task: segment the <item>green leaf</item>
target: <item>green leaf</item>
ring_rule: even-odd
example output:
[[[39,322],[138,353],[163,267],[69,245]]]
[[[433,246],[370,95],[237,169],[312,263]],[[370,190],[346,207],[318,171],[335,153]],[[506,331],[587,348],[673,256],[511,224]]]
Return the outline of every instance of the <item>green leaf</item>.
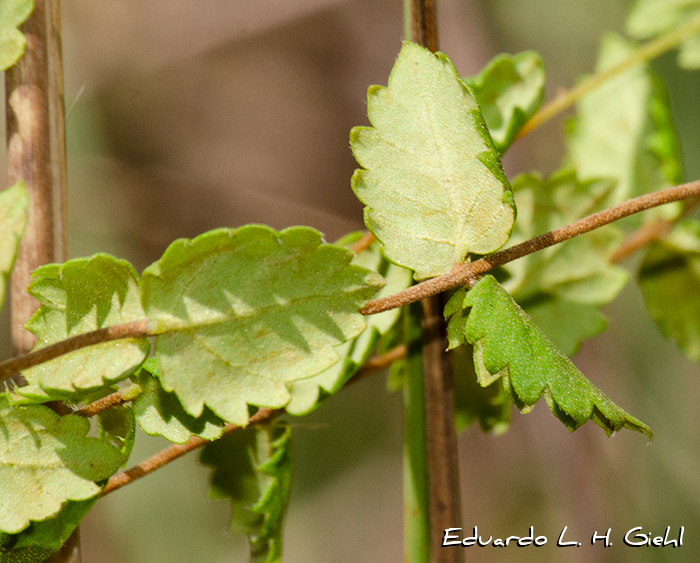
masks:
[[[99,438],[86,437],[90,424],[87,419],[73,415],[60,417],[50,409],[40,405],[10,407],[7,395],[1,395],[0,403],[0,500],[0,532],[14,534],[27,528],[31,521],[41,521],[57,516],[67,501],[80,501],[90,499],[100,493],[101,488],[96,482],[109,478],[124,462],[124,454]]]
[[[23,181],[17,181],[12,187],[0,192],[0,308],[3,303],[7,284],[16,256],[20,241],[26,226],[28,201],[25,187]]]
[[[235,229],[219,229],[190,240],[182,239],[174,242],[159,261],[144,270],[142,282],[142,301],[157,336],[156,349],[164,389],[175,392],[186,411],[197,418],[206,406],[226,421],[243,426],[248,421],[248,404],[269,407],[283,407],[291,398],[287,384],[319,373],[339,360],[333,347],[359,334],[366,326],[359,309],[384,284],[380,275],[350,264],[353,255],[345,249],[321,243],[321,234],[311,228],[297,227],[277,232],[267,227],[254,225]]]
[[[290,414],[303,415],[312,411],[326,398],[336,393],[357,371],[368,358],[381,336],[386,334],[394,325],[400,314],[400,309],[394,309],[370,316],[366,319],[367,326],[359,336],[334,348],[342,360],[318,374],[308,378],[293,382],[291,386],[291,399],[285,408]],[[352,263],[377,272],[385,278],[386,284],[377,294],[375,298],[393,294],[410,286],[412,282],[411,272],[404,268],[391,264],[381,256],[379,242],[374,242],[371,246],[353,258]],[[335,243],[349,246],[358,240],[362,233],[356,233]]]
[[[275,563],[280,561],[283,523],[291,484],[292,464],[291,427],[276,423],[264,426],[256,426],[236,431],[203,447],[200,463],[214,468],[211,478],[210,496],[214,498],[230,498],[232,502],[232,532],[248,535],[251,554],[251,563]]]
[[[101,328],[144,318],[136,272],[129,263],[104,254],[97,254],[90,258],[73,259],[63,264],[52,264],[36,269],[27,292],[43,304],[25,326],[38,337],[35,350],[73,336]],[[146,338],[115,341],[92,346],[75,351],[22,372],[30,385],[15,390],[18,394],[30,400],[43,401],[53,399],[77,400],[86,393],[128,377],[144,360],[150,351],[150,344]]]
[[[67,501],[58,515],[49,519],[37,522],[31,522],[29,526],[17,534],[6,534],[0,533],[0,563],[24,563],[43,562],[50,554],[58,551],[99,498],[99,494],[84,501]]]
[[[479,383],[475,372],[472,346],[464,345],[456,348],[449,353],[453,370],[454,394],[455,426],[457,431],[462,431],[477,421],[483,432],[491,432],[496,435],[503,434],[508,428],[510,424],[510,404],[502,386],[494,383],[483,388]]]
[[[638,277],[647,310],[665,336],[675,341],[686,357],[700,363],[700,221],[693,219],[688,219],[679,224],[662,240],[650,244],[639,270]]]
[[[98,426],[98,435],[100,439],[110,444],[122,454],[122,462],[120,466],[125,465],[128,460],[132,450],[135,439],[135,418],[133,410],[130,405],[121,405],[112,407],[98,414],[97,418]]]
[[[532,50],[514,55],[502,54],[494,58],[477,76],[464,79],[470,87],[480,106],[494,144],[499,153],[503,154],[512,143],[522,127],[537,111],[544,101],[544,86],[545,78],[543,64],[538,54]]]
[[[0,3],[0,70],[5,70],[15,64],[24,52],[26,43],[26,37],[16,28],[28,18],[34,8],[34,4],[33,0],[2,0]]]
[[[186,412],[174,393],[170,393],[164,390],[160,384],[158,379],[160,371],[156,358],[148,358],[136,376],[132,376],[133,380],[140,385],[142,392],[133,402],[133,407],[137,423],[145,433],[152,436],[159,435],[175,443],[184,444],[194,435],[209,440],[213,440],[219,437],[224,429],[224,422],[205,407],[200,417],[193,417]]]
[[[46,560],[56,550],[39,546],[30,546],[32,547],[22,548],[5,552],[0,551],[0,563],[40,563]]]
[[[388,87],[371,86],[368,92],[368,116],[373,127],[355,127],[350,136],[353,152],[362,169],[356,170],[351,184],[357,196],[365,205],[365,223],[383,245],[385,254],[391,261],[414,270],[416,280],[443,274],[456,263],[463,263],[468,253],[487,254],[506,243],[516,216],[509,183],[502,170],[499,156],[487,131],[477,103],[468,86],[460,80],[452,64],[444,54],[434,55],[416,44],[405,42],[389,78]]]
[[[582,341],[603,331],[608,323],[597,309],[613,299],[627,282],[628,274],[623,268],[611,265],[610,259],[624,237],[616,226],[607,226],[510,263],[504,268],[510,278],[503,284],[514,298],[534,319],[543,332],[567,355],[575,354]],[[563,170],[555,173],[545,180],[535,174],[517,176],[513,183],[514,195],[519,211],[519,217],[513,232],[512,243],[516,244],[563,226],[600,210],[609,197],[615,183],[609,180],[598,180],[579,181],[572,170]]]
[[[605,207],[616,205],[636,196],[655,191],[681,182],[679,147],[671,119],[667,96],[663,85],[653,73],[647,63],[641,63],[611,79],[577,102],[577,117],[568,123],[568,148],[571,162],[582,180],[607,177],[617,179],[617,185],[605,203]],[[606,34],[603,39],[596,71],[602,72],[629,57],[637,49],[635,45],[613,34]],[[679,213],[679,205],[666,206],[660,211],[662,216],[672,218]]]
[[[700,12],[700,0],[637,0],[633,6],[628,17],[626,28],[628,34],[637,39],[649,39],[662,34],[670,32],[685,24],[689,24],[691,19],[696,19]],[[689,69],[695,69],[700,68],[700,36],[696,33],[686,37],[680,44],[678,62],[681,67]]]
[[[643,433],[651,439],[651,430],[612,402],[583,375],[564,354],[559,351],[534,324],[529,317],[491,275],[481,279],[468,293],[464,301],[464,307],[472,307],[466,325],[465,337],[474,347],[475,368],[481,385],[485,387],[501,377],[504,390],[510,399],[522,412],[528,412],[542,395],[553,414],[572,431],[591,419],[609,435],[623,427]]]

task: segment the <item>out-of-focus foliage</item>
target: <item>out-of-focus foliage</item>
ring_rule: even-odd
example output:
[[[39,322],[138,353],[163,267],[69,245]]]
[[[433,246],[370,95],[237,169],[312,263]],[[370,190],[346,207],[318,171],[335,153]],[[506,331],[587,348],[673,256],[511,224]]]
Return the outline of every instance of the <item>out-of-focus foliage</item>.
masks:
[[[502,54],[494,58],[477,76],[465,78],[480,106],[485,121],[496,148],[502,154],[507,150],[524,124],[536,113],[544,100],[544,87],[545,77],[543,64],[538,54],[532,51],[528,51],[514,55]]]

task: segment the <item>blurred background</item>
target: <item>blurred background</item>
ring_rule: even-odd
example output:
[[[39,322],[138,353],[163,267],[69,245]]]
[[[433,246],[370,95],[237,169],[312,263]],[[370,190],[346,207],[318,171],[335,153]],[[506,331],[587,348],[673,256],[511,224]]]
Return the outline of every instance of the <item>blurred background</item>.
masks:
[[[367,124],[365,101],[369,84],[385,84],[402,38],[402,0],[62,0],[69,166],[71,256],[108,252],[131,261],[140,270],[158,258],[171,241],[220,227],[256,222],[279,228],[300,224],[319,228],[329,241],[363,226],[361,208],[349,187],[355,165],[347,137],[352,126]],[[526,417],[514,412],[511,429],[503,436],[484,435],[474,426],[459,436],[464,528],[499,537],[527,535],[529,527],[550,539],[545,547],[522,549],[469,548],[464,555],[476,562],[528,561],[605,562],[696,561],[700,545],[699,367],[683,359],[646,315],[638,289],[633,282],[606,311],[610,319],[609,332],[587,343],[573,361],[616,402],[651,426],[656,436],[650,447],[642,435],[625,431],[609,439],[591,422],[571,435],[541,403]],[[402,561],[402,396],[387,391],[384,374],[377,374],[329,400],[312,415],[295,420],[295,475],[285,534],[283,563]],[[195,453],[98,502],[82,526],[83,563],[247,562],[246,539],[227,535],[230,504],[206,499],[208,471],[198,465]],[[538,50],[545,63],[549,98],[592,69],[602,31],[622,31],[628,2],[624,0],[439,0],[440,44],[462,75],[475,74],[497,53]],[[684,151],[687,180],[699,177],[700,117],[700,76],[677,70],[671,55],[653,63],[667,81]],[[563,153],[561,118],[519,141],[505,156],[508,176],[534,169],[546,174],[559,167]],[[623,533],[637,525],[656,536],[685,526],[684,547],[635,549],[622,545]],[[130,465],[163,448],[167,442],[140,435]],[[557,548],[554,544],[563,527],[581,548]],[[589,544],[593,532],[604,534],[611,527],[612,548]]]

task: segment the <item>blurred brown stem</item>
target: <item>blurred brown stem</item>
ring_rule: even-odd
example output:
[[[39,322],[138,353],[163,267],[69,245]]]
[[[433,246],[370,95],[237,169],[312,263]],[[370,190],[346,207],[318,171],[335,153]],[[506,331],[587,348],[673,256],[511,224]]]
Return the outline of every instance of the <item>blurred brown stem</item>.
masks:
[[[7,173],[10,186],[19,180],[24,180],[29,199],[28,221],[11,277],[10,291],[13,354],[26,354],[34,345],[34,336],[22,327],[39,306],[36,300],[24,291],[30,280],[31,272],[43,264],[65,260],[67,256],[66,177],[64,110],[59,0],[36,0],[33,12],[20,29],[26,37],[26,52],[15,66],[8,69],[5,76],[6,104]],[[77,527],[62,549],[47,560],[53,563],[80,563],[79,531]]]
[[[459,472],[456,435],[454,423],[454,396],[452,372],[447,355],[446,331],[440,296],[436,295],[424,299],[421,304],[423,313],[422,332],[423,387],[425,410],[426,460],[428,485],[428,506],[430,525],[430,559],[432,563],[460,563],[463,559],[461,550],[441,548],[442,531],[451,527],[461,527]],[[436,12],[437,0],[410,0],[411,40],[433,52],[438,51],[438,36]]]

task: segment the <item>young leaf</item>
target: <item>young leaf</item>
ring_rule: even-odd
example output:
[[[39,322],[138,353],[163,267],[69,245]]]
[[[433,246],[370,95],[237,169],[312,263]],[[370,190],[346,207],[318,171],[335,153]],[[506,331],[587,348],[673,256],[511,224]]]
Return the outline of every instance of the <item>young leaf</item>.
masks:
[[[26,227],[28,199],[23,181],[18,181],[16,184],[0,193],[0,308],[4,300],[6,286],[14,263],[20,241]]]
[[[545,78],[543,64],[538,54],[532,50],[514,55],[502,54],[494,58],[477,76],[464,79],[470,87],[480,106],[487,126],[498,153],[503,154],[512,143],[522,127],[537,111],[544,100],[544,86]]]
[[[689,219],[677,225],[669,235],[662,240],[651,243],[640,267],[638,277],[647,310],[665,336],[675,341],[686,356],[693,361],[700,362],[700,222],[694,219]]]
[[[76,335],[97,329],[144,318],[138,285],[138,275],[129,263],[104,254],[98,254],[92,257],[71,260],[65,263],[42,266],[33,273],[32,281],[27,291],[43,305],[24,326],[38,337],[35,350]],[[22,372],[30,385],[15,390],[18,394],[30,400],[44,401],[56,398],[75,400],[85,393],[125,378],[143,362],[151,349],[147,338],[114,341],[81,349]]]
[[[248,534],[252,563],[278,563],[281,556],[282,529],[290,489],[292,468],[291,445],[291,427],[276,423],[264,426],[255,426],[231,433],[218,440],[206,445],[202,451],[200,459],[201,463],[214,468],[211,478],[210,496],[214,498],[230,498],[232,502],[232,533]]]
[[[605,207],[616,205],[634,197],[680,183],[679,147],[670,115],[667,96],[663,85],[652,73],[648,64],[640,63],[610,80],[577,102],[577,118],[570,121],[568,127],[568,149],[572,164],[582,180],[607,177],[617,179],[617,185],[605,203]],[[606,34],[603,39],[597,67],[598,72],[604,71],[630,56],[636,49],[635,45],[613,34]],[[668,219],[678,214],[679,206],[666,206],[662,211]]]
[[[170,393],[164,390],[160,384],[158,379],[160,372],[156,358],[149,358],[144,364],[138,374],[131,378],[142,387],[142,392],[132,403],[137,423],[145,433],[152,436],[159,435],[175,443],[184,444],[194,435],[209,440],[213,440],[219,437],[224,429],[224,422],[205,407],[200,417],[194,417],[186,412],[174,393]]]
[[[628,34],[637,39],[649,39],[661,34],[669,32],[685,24],[689,24],[691,20],[696,21],[700,15],[700,0],[637,0],[633,6],[628,17],[626,28]],[[678,61],[680,66],[689,69],[695,69],[700,68],[700,37],[695,33],[685,38],[680,46]]]
[[[543,394],[553,414],[572,431],[591,419],[609,435],[623,427],[643,433],[651,440],[652,432],[645,424],[631,416],[611,401],[584,376],[539,330],[527,315],[491,275],[483,277],[468,293],[464,301],[464,307],[472,307],[466,323],[465,337],[474,347],[475,368],[481,385],[485,387],[501,377],[504,390],[511,400],[522,412],[528,412]]]
[[[16,28],[28,18],[34,8],[34,4],[33,0],[3,0],[0,3],[0,70],[5,70],[15,64],[24,52],[26,43],[26,37]]]
[[[206,405],[224,420],[243,426],[248,420],[248,405],[282,408],[291,398],[287,384],[317,374],[339,360],[333,347],[359,334],[366,326],[359,308],[384,284],[380,275],[350,264],[352,256],[346,249],[321,243],[321,234],[311,228],[297,227],[277,232],[267,227],[252,225],[233,230],[222,229],[206,233],[190,241],[183,239],[174,242],[159,261],[143,271],[142,300],[157,336],[156,351],[161,371],[161,382],[167,391],[175,391],[186,412],[198,418]]]
[[[612,300],[627,282],[628,274],[624,269],[610,264],[610,258],[622,240],[623,234],[614,226],[607,226],[511,263],[504,268],[511,277],[503,284],[513,297],[533,318],[542,331],[568,356],[577,351],[581,342],[603,331],[608,323],[598,309]],[[572,170],[561,170],[545,180],[534,174],[518,176],[513,183],[514,195],[519,211],[519,218],[513,232],[512,244],[518,243],[565,225],[601,209],[615,185],[611,180],[591,180],[580,182]]]
[[[109,478],[125,461],[124,454],[101,439],[86,436],[90,426],[88,419],[72,415],[61,417],[48,408],[40,405],[11,407],[6,395],[0,395],[0,418],[3,430],[0,434],[0,499],[5,499],[0,504],[0,532],[14,534],[23,530],[33,521],[41,521],[56,516],[68,500],[79,501],[89,499],[100,493],[100,487],[94,482]]]
[[[499,156],[487,131],[477,103],[468,86],[460,80],[452,64],[444,54],[435,55],[415,44],[405,41],[385,87],[373,86],[368,90],[368,116],[373,127],[354,127],[350,136],[353,152],[361,167],[353,175],[352,186],[357,196],[365,205],[365,223],[383,245],[385,255],[393,262],[415,270],[415,279],[423,279],[445,273],[453,264],[463,262],[469,253],[484,254],[494,251],[506,242],[516,216],[509,183],[502,170]]]
[[[394,325],[400,314],[400,309],[394,309],[366,318],[367,327],[359,336],[334,348],[342,360],[315,376],[293,382],[291,386],[291,399],[285,408],[290,414],[303,415],[312,411],[326,398],[336,393],[356,372],[369,357],[380,337],[388,332]],[[412,281],[411,272],[404,268],[391,264],[381,256],[378,242],[374,242],[371,246],[353,258],[351,263],[379,273],[386,279],[386,285],[377,293],[376,298],[395,293],[409,287]],[[360,233],[356,233],[335,243],[348,247],[359,238]]]

